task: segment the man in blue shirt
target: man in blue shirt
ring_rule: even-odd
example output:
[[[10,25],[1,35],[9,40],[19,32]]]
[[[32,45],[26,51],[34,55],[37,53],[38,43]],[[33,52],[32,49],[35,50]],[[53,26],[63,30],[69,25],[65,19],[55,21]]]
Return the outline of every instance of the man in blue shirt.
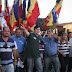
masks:
[[[22,36],[21,36],[21,30],[18,28],[16,29],[15,33],[16,35],[14,35],[12,37],[13,40],[16,42],[18,49],[19,56],[22,62],[24,62],[24,50],[26,48],[26,38]],[[19,68],[17,69],[18,71],[17,72],[19,71],[19,72],[23,72],[21,68],[20,69]],[[19,70],[18,69],[19,69]]]
[[[57,53],[58,41],[59,37],[55,34],[53,34],[53,30],[52,29],[48,29],[47,32],[47,36],[43,38],[42,39],[44,43],[44,49],[45,47],[44,54],[44,72],[48,72],[49,65],[52,61],[55,69],[55,72],[60,72],[60,64]]]

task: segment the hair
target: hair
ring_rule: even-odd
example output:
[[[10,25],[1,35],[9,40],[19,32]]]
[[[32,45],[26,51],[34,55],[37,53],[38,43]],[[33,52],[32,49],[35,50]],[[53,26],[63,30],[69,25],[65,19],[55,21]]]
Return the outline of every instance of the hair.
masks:
[[[52,28],[48,28],[47,30],[51,30],[52,33],[53,31],[53,29]]]
[[[36,26],[35,25],[34,30],[38,28],[40,28],[40,26]]]
[[[18,28],[16,28],[15,32],[18,30],[20,30],[19,26]]]
[[[4,31],[5,28],[9,28],[10,27],[6,26],[5,27],[4,26],[2,31]]]
[[[72,33],[72,32],[68,32],[68,34]]]
[[[63,36],[64,34],[67,35],[67,33],[63,32],[61,36],[60,43],[61,45],[63,41]],[[65,42],[66,40],[66,44],[68,44],[68,38],[66,38]]]

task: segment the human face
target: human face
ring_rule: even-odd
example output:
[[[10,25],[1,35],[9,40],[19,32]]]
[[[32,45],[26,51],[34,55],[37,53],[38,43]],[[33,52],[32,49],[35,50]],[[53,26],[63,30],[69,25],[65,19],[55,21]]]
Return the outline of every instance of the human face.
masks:
[[[72,38],[72,33],[71,34],[70,32],[69,37]]]
[[[8,27],[6,27],[5,29],[4,27],[3,36],[5,37],[9,37],[10,35],[10,31]]]
[[[21,30],[17,30],[16,32],[16,36],[19,37],[21,36]]]
[[[47,29],[47,34],[51,34],[52,32],[50,28],[48,31]]]
[[[63,34],[63,40],[66,40],[67,38],[67,34]]]
[[[50,28],[49,30],[47,30],[48,39],[49,38],[51,38],[51,34],[52,32]]]
[[[36,32],[34,33],[38,35],[40,32],[40,27],[36,29],[35,30],[34,32]]]

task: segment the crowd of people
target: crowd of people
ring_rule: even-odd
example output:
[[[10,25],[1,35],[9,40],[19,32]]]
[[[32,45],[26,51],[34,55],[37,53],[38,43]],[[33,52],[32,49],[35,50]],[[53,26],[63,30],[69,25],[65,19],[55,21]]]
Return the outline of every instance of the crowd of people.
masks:
[[[28,32],[22,24],[21,28],[17,28],[15,31],[14,35],[12,35],[11,36],[9,27],[4,27],[0,37],[0,72],[48,72],[53,68],[54,68],[54,72],[66,72],[67,69],[67,72],[70,72],[72,68],[72,34],[70,31],[68,34],[64,32],[63,32],[61,36],[56,35],[58,34],[53,33],[53,29],[49,28],[47,29],[46,33],[42,34],[41,33],[40,34],[41,30],[39,26],[35,26],[34,28],[34,32]],[[24,32],[21,32],[22,31]]]

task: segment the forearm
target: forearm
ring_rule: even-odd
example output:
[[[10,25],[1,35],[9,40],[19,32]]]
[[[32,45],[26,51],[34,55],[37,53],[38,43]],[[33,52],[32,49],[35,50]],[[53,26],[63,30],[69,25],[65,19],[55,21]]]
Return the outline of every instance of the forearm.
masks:
[[[19,55],[18,49],[17,51],[17,58],[20,58]]]
[[[17,61],[17,50],[13,50],[14,61]]]
[[[29,37],[29,31],[28,33],[27,29],[23,28],[23,30],[27,37],[28,35]]]
[[[59,46],[58,48],[58,52],[63,55],[63,53],[59,50]]]
[[[54,38],[58,39],[59,41],[59,36],[53,33],[52,36],[53,34]]]
[[[62,56],[63,54],[59,49],[58,51]]]

